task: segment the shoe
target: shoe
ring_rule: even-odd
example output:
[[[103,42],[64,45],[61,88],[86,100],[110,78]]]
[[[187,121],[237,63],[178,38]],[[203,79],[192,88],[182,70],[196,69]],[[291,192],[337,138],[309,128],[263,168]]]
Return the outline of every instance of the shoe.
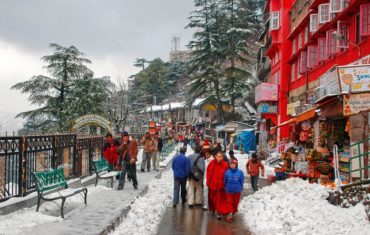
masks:
[[[188,206],[190,209],[194,207],[194,205],[188,205]]]
[[[141,172],[145,172],[145,170],[143,169],[141,169]]]
[[[117,190],[123,190],[123,186],[118,186]]]
[[[196,207],[202,207],[202,204],[195,204]]]
[[[134,186],[134,190],[138,190],[138,187],[136,186]]]
[[[232,223],[233,219],[232,217],[228,216],[227,215],[226,220],[227,222]]]
[[[216,214],[217,220],[221,220],[221,214],[220,216],[217,212]]]
[[[178,206],[175,204],[173,204],[173,208],[176,208]]]

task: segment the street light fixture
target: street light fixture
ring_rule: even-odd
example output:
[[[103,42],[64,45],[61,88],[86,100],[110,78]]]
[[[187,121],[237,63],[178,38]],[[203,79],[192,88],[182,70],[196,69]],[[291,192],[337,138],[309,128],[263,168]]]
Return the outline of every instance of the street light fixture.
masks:
[[[345,41],[345,42],[350,44],[354,46],[354,47],[358,49],[359,53],[359,57],[361,57],[361,48],[355,43],[351,41],[345,36],[337,32],[333,32],[332,34],[333,36],[336,40]]]

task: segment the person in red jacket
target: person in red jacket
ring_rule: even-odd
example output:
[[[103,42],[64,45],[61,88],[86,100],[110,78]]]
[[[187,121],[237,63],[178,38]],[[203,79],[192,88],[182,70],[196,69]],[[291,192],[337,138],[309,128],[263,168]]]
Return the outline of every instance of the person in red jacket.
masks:
[[[258,191],[258,182],[260,170],[261,168],[261,175],[264,176],[264,167],[261,161],[259,159],[258,161],[257,154],[255,153],[252,154],[252,159],[248,161],[246,165],[247,173],[250,177],[252,188],[254,191],[254,192]]]
[[[111,168],[111,170],[114,170],[117,164],[118,159],[119,155],[117,152],[117,150],[119,146],[120,145],[118,141],[113,139],[113,137],[111,133],[107,133],[104,141],[103,150],[103,155],[109,164]]]
[[[224,156],[222,152],[218,152],[215,157],[210,163],[207,168],[207,186],[209,190],[208,195],[208,207],[210,212],[215,212],[216,210],[217,219],[221,219],[221,215],[223,214],[223,204],[225,200],[225,190],[224,179],[225,173],[228,169],[228,163],[224,160]]]

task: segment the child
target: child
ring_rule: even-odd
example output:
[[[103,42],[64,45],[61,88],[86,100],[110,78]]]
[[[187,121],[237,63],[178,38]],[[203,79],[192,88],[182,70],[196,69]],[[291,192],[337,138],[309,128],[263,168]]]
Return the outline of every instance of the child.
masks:
[[[231,223],[233,219],[233,215],[237,212],[240,199],[241,192],[243,191],[244,178],[244,174],[243,173],[237,166],[237,159],[231,159],[230,163],[230,167],[225,174],[224,182],[225,184],[226,197],[226,201],[224,205],[224,213],[227,214],[226,219],[227,221]]]

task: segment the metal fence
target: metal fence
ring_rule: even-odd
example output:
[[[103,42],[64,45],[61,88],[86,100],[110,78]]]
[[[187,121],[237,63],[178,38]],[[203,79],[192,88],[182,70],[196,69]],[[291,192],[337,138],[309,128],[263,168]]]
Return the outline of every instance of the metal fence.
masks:
[[[103,137],[90,137],[78,138],[73,134],[68,134],[64,135],[27,136],[21,137],[0,137],[0,202],[16,196],[22,196],[35,190],[35,183],[31,172],[38,171],[42,171],[59,168],[62,168],[66,179],[77,177],[84,177],[92,174],[92,161],[102,157]]]

